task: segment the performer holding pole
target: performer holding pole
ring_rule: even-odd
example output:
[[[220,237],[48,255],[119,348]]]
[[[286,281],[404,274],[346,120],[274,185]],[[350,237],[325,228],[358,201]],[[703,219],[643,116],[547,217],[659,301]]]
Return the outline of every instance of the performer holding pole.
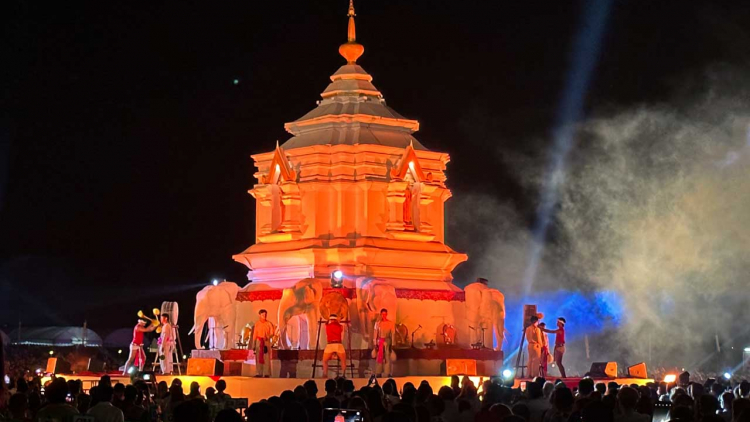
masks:
[[[139,319],[133,331],[133,339],[130,345],[130,350],[128,359],[125,364],[122,375],[127,375],[129,366],[134,363],[137,367],[139,372],[142,372],[145,362],[145,354],[143,350],[144,336],[144,332],[151,332],[155,330],[157,326],[153,325],[145,327],[146,321],[142,319]]]
[[[563,359],[565,352],[565,327],[566,321],[564,317],[559,317],[557,321],[557,329],[551,330],[543,329],[544,332],[549,333],[554,333],[555,335],[554,357],[555,363],[558,367],[562,378],[566,378],[565,369],[563,365]]]
[[[271,358],[270,354],[271,340],[275,332],[275,328],[273,324],[267,320],[267,312],[264,308],[259,311],[259,321],[255,324],[253,338],[253,349],[255,354],[256,368],[256,373],[255,377],[270,377],[271,368],[270,363]],[[266,364],[269,366],[268,374],[265,374]]]
[[[343,337],[344,326],[338,321],[338,316],[335,314],[331,314],[329,320],[326,324],[326,330],[327,344],[324,350],[322,361],[324,378],[328,379],[328,363],[334,353],[338,356],[341,371],[340,374],[345,374],[346,368],[346,352],[342,341]]]
[[[529,376],[533,378],[539,375],[540,371],[541,348],[542,346],[541,332],[538,326],[539,318],[535,315],[530,318],[531,324],[527,327],[525,335],[528,346],[528,362]]]
[[[387,320],[388,312],[385,308],[380,311],[381,320],[375,323],[374,329],[375,333],[374,337],[375,343],[374,357],[376,358],[376,373],[379,378],[385,372],[388,377],[392,377],[392,346],[394,342],[395,330],[395,325],[393,321]]]
[[[160,347],[159,354],[161,359],[160,364],[162,374],[171,374],[173,371],[173,358],[175,345],[175,341],[173,328],[170,322],[170,315],[165,313],[160,315],[162,326],[162,330],[160,338]]]

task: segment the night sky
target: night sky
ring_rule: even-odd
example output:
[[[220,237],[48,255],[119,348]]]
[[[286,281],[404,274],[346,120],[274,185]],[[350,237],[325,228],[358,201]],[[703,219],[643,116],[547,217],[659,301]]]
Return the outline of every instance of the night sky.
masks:
[[[150,309],[165,300],[177,300],[189,314],[197,290],[215,277],[244,282],[247,269],[230,258],[254,242],[254,201],[247,191],[254,181],[251,154],[267,151],[289,138],[282,125],[313,109],[330,76],[343,62],[336,49],[346,38],[346,1],[92,2],[86,4],[13,0],[3,3],[0,134],[0,325],[81,325],[87,319],[90,327],[104,330],[133,324],[137,309]],[[552,142],[549,135],[570,65],[571,49],[588,1],[361,1],[356,2],[358,39],[367,49],[359,63],[368,71],[392,108],[422,124],[415,136],[429,149],[450,153],[447,182],[455,197],[476,192],[504,198],[533,226],[538,193],[525,188],[510,174],[505,157],[542,155]],[[615,1],[584,107],[584,115],[668,100],[691,83],[701,85],[701,73],[718,62],[746,66],[750,49],[750,2],[682,1]],[[446,241],[456,250],[469,252],[470,260],[453,272],[459,285],[476,277],[470,255],[477,245],[452,243],[450,231]]]

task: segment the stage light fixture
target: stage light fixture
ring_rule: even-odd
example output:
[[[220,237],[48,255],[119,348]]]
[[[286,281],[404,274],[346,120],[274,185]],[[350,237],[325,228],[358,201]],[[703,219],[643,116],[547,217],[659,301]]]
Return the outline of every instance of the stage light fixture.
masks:
[[[219,283],[220,282],[216,279],[215,278],[212,282],[213,287],[214,286],[217,286]]]
[[[122,354],[122,349],[118,349],[118,353],[117,351],[118,354]]]
[[[664,382],[668,383],[668,384],[676,382],[677,376],[673,374],[669,374],[664,377]]]
[[[513,373],[510,369],[506,369],[502,371],[502,376],[504,379],[508,379],[512,377]]]
[[[344,275],[342,271],[340,270],[336,270],[331,273],[331,286],[334,288],[339,288],[343,287],[343,281]]]
[[[135,367],[133,366],[132,366],[128,368],[127,372],[132,375],[135,371]]]
[[[726,371],[723,375],[726,380],[730,380],[732,376],[731,373],[727,372]]]
[[[744,350],[744,352],[750,353],[750,347],[745,347]]]
[[[49,353],[49,355],[54,355],[54,351],[52,350],[50,350]]]

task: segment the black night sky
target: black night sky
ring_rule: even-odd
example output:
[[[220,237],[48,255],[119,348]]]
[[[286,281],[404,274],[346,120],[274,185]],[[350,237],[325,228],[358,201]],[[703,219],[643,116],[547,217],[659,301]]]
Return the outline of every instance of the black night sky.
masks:
[[[336,51],[346,36],[346,1],[94,2],[50,2],[10,0],[2,5],[2,113],[0,117],[0,324],[13,328],[17,325],[81,325],[85,319],[94,330],[130,326],[138,309],[150,309],[165,300],[176,300],[190,312],[197,290],[215,277],[244,282],[246,269],[230,259],[254,241],[254,200],[246,193],[254,181],[251,154],[267,151],[289,138],[282,125],[313,109],[331,74],[344,62]],[[572,44],[588,1],[361,1],[356,2],[358,39],[367,49],[359,63],[368,71],[392,108],[422,124],[415,136],[429,149],[450,153],[448,183],[455,197],[475,191],[506,199],[533,225],[538,192],[529,191],[510,175],[502,157],[540,154],[549,147],[551,128],[569,68]],[[748,64],[750,2],[662,1],[614,1],[583,113],[662,101],[714,63]],[[454,272],[459,285],[476,277],[471,258],[476,245],[452,243],[449,231],[446,242],[471,257]]]

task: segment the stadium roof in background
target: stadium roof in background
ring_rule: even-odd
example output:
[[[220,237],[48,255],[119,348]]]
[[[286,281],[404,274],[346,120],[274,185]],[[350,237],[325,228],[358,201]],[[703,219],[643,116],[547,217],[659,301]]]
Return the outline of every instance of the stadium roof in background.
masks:
[[[74,346],[81,345],[85,347],[101,347],[103,343],[102,339],[97,333],[90,329],[85,329],[80,326],[63,326],[61,327],[52,327],[22,328],[20,334],[20,339],[18,329],[12,331],[9,335],[11,344],[16,345],[57,346]]]

